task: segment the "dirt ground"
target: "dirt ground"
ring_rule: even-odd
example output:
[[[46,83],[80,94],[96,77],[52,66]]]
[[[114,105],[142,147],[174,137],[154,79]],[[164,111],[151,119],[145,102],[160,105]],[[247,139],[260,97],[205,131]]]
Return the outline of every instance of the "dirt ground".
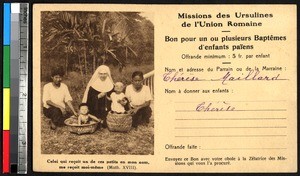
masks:
[[[49,126],[49,119],[43,116],[42,115],[41,134],[41,148],[43,154],[90,154],[88,155],[97,154],[127,155],[154,155],[154,124],[153,117],[150,118],[150,122],[147,126],[139,125],[137,131],[133,129],[126,133],[114,132],[110,132],[107,128],[103,129],[103,128],[98,129],[92,134],[84,134],[80,135],[71,133],[68,130],[67,126],[59,127],[55,130],[51,130]]]

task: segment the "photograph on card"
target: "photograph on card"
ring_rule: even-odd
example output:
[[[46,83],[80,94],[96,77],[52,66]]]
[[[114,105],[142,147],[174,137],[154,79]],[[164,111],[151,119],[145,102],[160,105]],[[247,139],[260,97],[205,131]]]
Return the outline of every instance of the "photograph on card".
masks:
[[[41,43],[40,58],[41,113],[41,154],[75,154],[100,155],[104,154],[111,155],[154,155],[154,118],[153,113],[154,95],[154,27],[151,13],[141,12],[103,11],[42,11],[40,23],[40,39]]]

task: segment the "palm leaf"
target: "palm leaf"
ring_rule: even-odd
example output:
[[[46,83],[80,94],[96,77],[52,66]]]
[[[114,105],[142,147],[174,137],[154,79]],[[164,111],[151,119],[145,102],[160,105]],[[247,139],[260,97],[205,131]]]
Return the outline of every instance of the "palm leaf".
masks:
[[[103,35],[105,31],[106,23],[106,21],[108,20],[104,19],[102,27],[102,35]]]
[[[112,55],[110,56],[114,56],[113,57],[120,65],[124,65],[123,64],[111,50],[107,50],[108,53]]]
[[[126,46],[137,58],[138,56],[138,55],[131,47],[127,46]]]

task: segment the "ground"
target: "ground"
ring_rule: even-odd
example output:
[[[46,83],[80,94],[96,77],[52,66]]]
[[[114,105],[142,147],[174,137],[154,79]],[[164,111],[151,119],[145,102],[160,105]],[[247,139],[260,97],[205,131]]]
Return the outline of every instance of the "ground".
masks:
[[[129,155],[154,155],[154,124],[153,115],[150,119],[150,123],[146,126],[140,125],[137,130],[137,131],[133,129],[126,133],[114,132],[110,132],[107,128],[103,129],[103,128],[98,129],[92,134],[84,134],[80,135],[71,133],[68,130],[67,126],[59,127],[55,130],[51,130],[49,126],[49,119],[43,116],[42,115],[41,126],[42,132],[41,136],[42,138],[41,142],[43,154],[90,154],[88,155],[96,154]]]

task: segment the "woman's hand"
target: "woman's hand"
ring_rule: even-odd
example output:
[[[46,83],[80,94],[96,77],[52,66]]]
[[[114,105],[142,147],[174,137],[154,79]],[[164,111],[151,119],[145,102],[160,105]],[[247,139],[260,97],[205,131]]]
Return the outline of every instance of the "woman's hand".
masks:
[[[79,116],[78,115],[77,112],[73,112],[75,117]]]
[[[133,115],[136,114],[139,109],[138,108],[134,108],[130,110],[129,109],[129,114]]]
[[[102,92],[100,93],[99,93],[97,97],[98,97],[98,99],[103,97],[106,96],[106,93]]]
[[[122,105],[124,105],[122,106],[126,105],[126,101],[125,103],[122,99],[119,99],[117,102]]]
[[[124,106],[127,104],[127,100],[125,99],[120,99],[122,100],[118,100],[118,104],[119,103]]]
[[[65,108],[61,107],[59,107],[63,115],[66,115],[66,111]]]

